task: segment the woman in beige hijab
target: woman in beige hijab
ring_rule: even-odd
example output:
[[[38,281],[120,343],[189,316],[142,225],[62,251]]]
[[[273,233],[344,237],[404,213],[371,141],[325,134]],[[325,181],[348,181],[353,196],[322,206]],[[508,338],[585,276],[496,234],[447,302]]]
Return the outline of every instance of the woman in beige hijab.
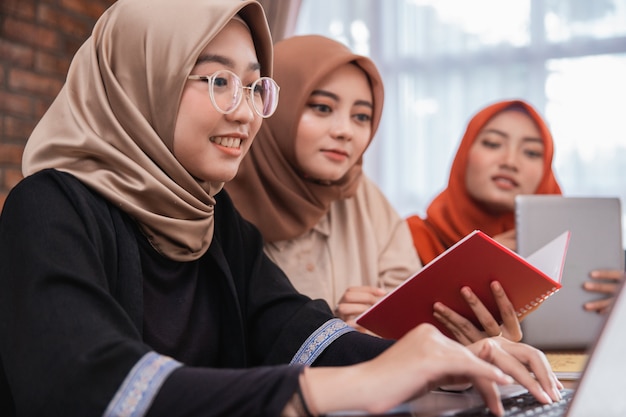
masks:
[[[540,351],[495,338],[464,347],[448,339],[429,326],[420,326],[396,343],[356,332],[332,315],[326,304],[296,293],[281,270],[264,255],[261,234],[238,214],[221,186],[234,176],[261,124],[275,109],[279,89],[271,79],[272,45],[262,8],[254,0],[118,0],[98,21],[91,36],[78,51],[72,63],[64,87],[29,139],[23,158],[24,179],[9,194],[0,219],[0,408],[5,416],[296,416],[350,409],[382,411],[426,391],[427,387],[461,377],[476,382],[492,411],[501,412],[496,384],[512,381],[498,367],[526,385],[543,403],[558,398],[558,384]],[[536,379],[522,364],[530,363]]]
[[[368,58],[353,53],[343,45],[326,37],[312,35],[291,37],[275,44],[275,77],[281,86],[281,101],[274,116],[264,122],[256,142],[237,175],[226,187],[236,206],[243,216],[258,227],[266,241],[265,250],[269,257],[281,267],[297,289],[310,297],[323,299],[335,309],[336,315],[356,327],[354,319],[386,293],[422,267],[413,249],[408,227],[376,185],[362,171],[362,157],[377,130],[383,109],[383,83],[375,64]]]

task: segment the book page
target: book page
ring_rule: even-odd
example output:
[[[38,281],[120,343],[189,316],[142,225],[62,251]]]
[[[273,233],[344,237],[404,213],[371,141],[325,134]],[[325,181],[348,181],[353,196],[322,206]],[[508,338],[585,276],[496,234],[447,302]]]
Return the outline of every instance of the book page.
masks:
[[[565,262],[565,257],[570,237],[570,231],[566,231],[526,258],[527,261],[550,277],[555,281],[560,283]]]

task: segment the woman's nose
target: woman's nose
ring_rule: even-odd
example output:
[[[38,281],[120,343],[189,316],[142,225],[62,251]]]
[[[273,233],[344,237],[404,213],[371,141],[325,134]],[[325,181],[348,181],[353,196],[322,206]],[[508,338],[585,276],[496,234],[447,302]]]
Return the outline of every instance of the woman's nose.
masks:
[[[509,148],[504,148],[501,162],[503,166],[505,166],[511,169],[517,169],[518,167],[518,155],[515,149]]]
[[[351,140],[353,136],[353,130],[351,122],[349,117],[339,115],[339,116],[334,119],[331,128],[331,136],[336,139],[341,140]]]
[[[254,112],[253,104],[247,94],[244,94],[236,108],[230,113],[226,115],[227,118],[238,121],[241,123],[251,123],[254,119],[256,115],[255,110]]]

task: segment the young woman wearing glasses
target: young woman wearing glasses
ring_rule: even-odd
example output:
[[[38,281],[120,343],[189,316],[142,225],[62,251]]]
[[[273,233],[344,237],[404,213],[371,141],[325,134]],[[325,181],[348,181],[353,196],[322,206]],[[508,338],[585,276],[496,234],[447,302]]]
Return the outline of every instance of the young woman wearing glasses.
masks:
[[[496,384],[510,382],[509,374],[546,403],[559,397],[559,386],[543,355],[533,348],[494,337],[464,348],[428,326],[420,326],[396,343],[355,332],[332,315],[326,304],[297,293],[279,268],[264,255],[261,235],[239,215],[221,186],[235,175],[263,119],[275,108],[278,90],[270,78],[272,65],[272,42],[262,9],[254,0],[118,0],[98,21],[90,38],[77,52],[62,90],[28,140],[22,165],[26,177],[9,193],[0,220],[0,408],[5,416],[295,416],[349,409],[382,411],[423,392],[431,385],[463,378],[475,382],[492,410],[501,412]]]

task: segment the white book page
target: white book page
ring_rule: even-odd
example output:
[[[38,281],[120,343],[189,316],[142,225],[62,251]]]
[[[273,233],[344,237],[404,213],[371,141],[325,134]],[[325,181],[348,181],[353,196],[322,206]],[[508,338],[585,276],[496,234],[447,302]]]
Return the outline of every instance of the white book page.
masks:
[[[565,257],[567,250],[571,232],[570,231],[566,231],[527,257],[526,258],[527,261],[550,277],[555,281],[560,283],[565,262]]]

